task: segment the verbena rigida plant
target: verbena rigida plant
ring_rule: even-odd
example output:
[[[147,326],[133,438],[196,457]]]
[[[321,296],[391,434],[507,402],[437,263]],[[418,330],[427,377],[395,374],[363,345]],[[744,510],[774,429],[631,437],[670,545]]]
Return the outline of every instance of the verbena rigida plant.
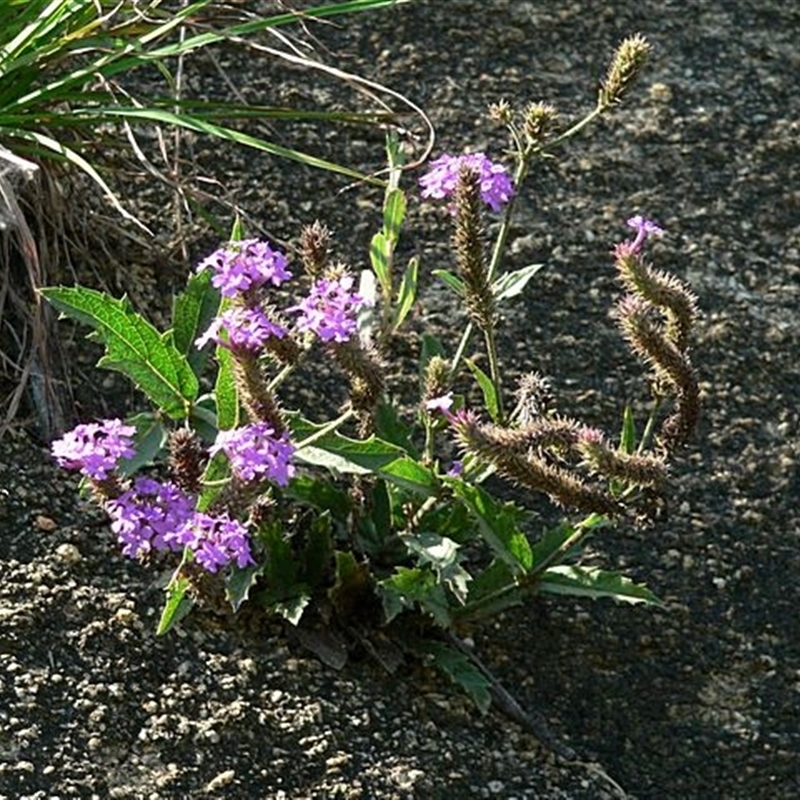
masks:
[[[572,126],[561,126],[554,107],[538,102],[518,112],[504,102],[491,107],[491,117],[510,131],[513,170],[480,153],[440,156],[419,180],[423,201],[441,203],[453,220],[453,269],[436,271],[463,310],[464,329],[454,353],[427,334],[420,355],[420,395],[415,408],[392,403],[386,360],[392,337],[406,325],[416,297],[418,261],[399,269],[394,256],[406,209],[400,146],[389,137],[390,170],[381,229],[371,241],[370,268],[360,273],[335,259],[329,231],[317,221],[300,232],[295,262],[269,242],[250,239],[236,226],[231,240],[201,261],[176,299],[171,329],[159,333],[124,300],[83,288],[49,288],[43,294],[60,311],[88,324],[107,349],[99,365],[126,373],[152,402],[156,411],[80,425],[52,445],[59,464],[80,471],[93,496],[105,510],[125,555],[171,570],[159,632],[169,632],[195,605],[235,613],[244,607],[284,617],[290,624],[325,633],[326,660],[341,663],[354,637],[366,645],[376,636],[399,653],[427,654],[487,709],[494,688],[492,678],[457,636],[464,626],[545,593],[613,598],[634,603],[658,603],[651,591],[616,573],[581,564],[581,547],[590,534],[609,536],[616,521],[639,525],[664,484],[667,459],[691,437],[699,412],[698,384],[688,355],[696,312],[694,296],[680,280],[650,266],[648,240],[663,233],[656,223],[636,213],[627,220],[627,236],[609,256],[622,286],[615,317],[623,337],[651,374],[652,412],[638,424],[630,410],[606,432],[559,413],[548,400],[548,381],[532,370],[508,387],[497,346],[498,311],[506,300],[522,293],[541,265],[508,271],[502,266],[513,209],[533,165],[620,101],[646,59],[649,44],[637,34],[618,47],[592,112]],[[329,419],[313,419],[283,403],[294,374],[323,360],[348,384],[349,402]],[[570,518],[541,534],[535,502],[557,503]],[[498,499],[486,486],[490,477],[512,482],[518,503]],[[501,215],[493,247],[486,247],[484,214]],[[477,390],[458,395],[454,387],[467,381]],[[206,369],[215,376],[201,392]]]

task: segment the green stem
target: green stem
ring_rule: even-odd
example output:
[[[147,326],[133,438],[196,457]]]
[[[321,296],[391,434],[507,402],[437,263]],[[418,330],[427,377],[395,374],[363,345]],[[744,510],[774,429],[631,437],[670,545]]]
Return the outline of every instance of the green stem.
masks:
[[[484,335],[490,370],[490,378],[494,387],[497,400],[497,424],[502,426],[504,418],[501,375],[495,335],[494,325],[484,330]]]
[[[578,524],[572,534],[565,539],[558,547],[538,563],[528,572],[516,578],[515,582],[505,586],[456,611],[457,618],[462,619],[478,613],[485,608],[515,592],[520,592],[524,594],[535,589],[540,575],[553,564],[559,562],[565,554],[580,543],[587,533],[599,524],[598,518],[600,515],[593,514]]]
[[[333,432],[340,426],[350,419],[355,417],[355,412],[351,407],[337,418],[331,421],[296,445],[296,452],[304,448],[312,445],[319,440]]]

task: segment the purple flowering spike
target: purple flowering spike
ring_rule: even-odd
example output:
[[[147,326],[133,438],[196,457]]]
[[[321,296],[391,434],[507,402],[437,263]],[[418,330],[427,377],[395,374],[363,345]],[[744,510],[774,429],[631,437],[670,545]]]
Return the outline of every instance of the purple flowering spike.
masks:
[[[181,546],[168,537],[182,527],[194,512],[194,501],[171,482],[163,483],[145,477],[139,477],[133,487],[106,504],[105,508],[111,519],[111,529],[116,534],[124,556],[134,558],[152,551],[177,550]]]
[[[341,342],[349,340],[357,331],[357,311],[367,303],[366,299],[356,292],[351,291],[355,281],[352,275],[346,274],[334,279],[323,278],[315,282],[308,296],[297,305],[286,310],[298,313],[298,331],[312,331],[324,342],[332,341]]]
[[[181,528],[167,537],[171,543],[188,547],[193,553],[196,561],[209,572],[215,573],[219,570],[235,562],[238,567],[242,568],[255,563],[250,550],[250,541],[248,531],[241,523],[225,514],[215,517],[196,511]]]
[[[79,425],[52,443],[51,451],[58,464],[64,468],[80,470],[84,475],[96,480],[105,480],[109,473],[115,470],[121,458],[132,458],[135,454],[131,438],[136,432],[136,427],[124,424],[120,419],[108,419],[100,422]]]
[[[276,286],[291,278],[292,274],[286,269],[287,261],[285,254],[271,248],[268,243],[253,239],[229,243],[216,251],[198,264],[197,272],[210,267],[215,273],[211,282],[225,297],[235,297],[241,293],[270,283]]]
[[[229,459],[233,473],[239,480],[248,481],[264,479],[285,487],[295,472],[291,460],[295,449],[286,432],[276,438],[273,427],[265,422],[259,422],[235,429],[219,431],[215,443],[209,451],[212,456],[217,452],[223,451]]]
[[[499,212],[511,198],[514,192],[513,183],[502,165],[492,162],[483,152],[458,156],[446,154],[431,162],[429,171],[419,180],[423,198],[443,199],[451,197],[455,191],[461,167],[466,166],[478,173],[479,177],[481,199],[495,212]]]
[[[631,252],[638,252],[648,237],[652,235],[659,236],[663,235],[664,231],[657,223],[640,215],[635,215],[627,220],[627,225],[636,231],[636,237],[631,245]]]
[[[195,341],[195,346],[199,349],[211,341],[233,351],[242,351],[255,354],[259,352],[270,338],[284,338],[287,334],[286,329],[270,320],[259,307],[252,307],[235,306],[226,310],[222,315],[216,317],[206,332]],[[223,330],[227,333],[227,340],[220,337]]]

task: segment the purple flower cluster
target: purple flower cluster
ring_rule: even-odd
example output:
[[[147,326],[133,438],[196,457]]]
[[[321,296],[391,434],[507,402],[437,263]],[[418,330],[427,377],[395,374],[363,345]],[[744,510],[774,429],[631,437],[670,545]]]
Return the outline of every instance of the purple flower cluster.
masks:
[[[204,347],[209,341],[233,351],[242,351],[257,354],[271,337],[282,338],[287,335],[286,329],[270,320],[259,307],[234,306],[228,309],[215,319],[205,333],[196,340],[195,344],[198,349]],[[228,338],[222,338],[221,333],[224,329]]]
[[[175,532],[181,529],[194,512],[194,501],[171,482],[163,483],[145,477],[139,477],[133,487],[106,504],[106,510],[111,519],[111,529],[117,536],[125,556],[134,558],[152,551],[179,550],[180,546],[174,539]]]
[[[196,511],[187,521],[171,538],[175,543],[188,547],[193,553],[196,561],[208,571],[213,573],[233,562],[242,568],[255,563],[251,553],[249,536],[246,527],[226,514],[215,517]]]
[[[429,171],[419,179],[423,198],[443,199],[451,197],[455,191],[461,169],[464,165],[479,174],[481,199],[496,213],[511,199],[514,190],[511,179],[502,165],[492,162],[483,152],[458,156],[446,154],[431,162]]]
[[[79,470],[85,475],[95,480],[105,480],[109,473],[115,470],[121,458],[132,458],[135,454],[132,444],[132,437],[136,432],[136,427],[124,424],[120,419],[108,419],[100,422],[79,425],[60,439],[52,442],[52,454],[60,466],[69,469]]]
[[[135,558],[154,551],[179,550],[185,546],[192,550],[197,561],[211,573],[232,562],[241,567],[254,563],[250,549],[249,536],[246,527],[226,514],[216,517],[195,511],[196,500],[171,482],[162,483],[148,477],[138,477],[132,486],[117,497],[107,501],[105,507],[125,556]],[[60,465],[69,469],[78,469],[94,480],[104,480],[115,470],[120,459],[135,456],[131,438],[136,429],[115,419],[78,426],[52,445],[52,453]],[[269,426],[255,425],[238,431],[241,441],[231,448],[232,467],[248,474],[266,476],[283,486],[294,472],[290,459],[294,449],[286,436],[275,439]]]
[[[219,431],[215,443],[210,450],[211,455],[222,450],[229,459],[234,475],[242,481],[251,481],[257,479],[267,479],[280,486],[286,486],[295,472],[291,460],[295,449],[288,437],[288,432],[276,437],[274,429],[267,422],[259,422],[235,429]]]
[[[216,271],[211,283],[226,297],[236,297],[239,293],[263,286],[268,283],[276,286],[291,278],[291,273],[286,269],[287,261],[285,254],[271,248],[268,243],[253,239],[229,243],[212,254],[198,264],[197,271],[210,268]]]
[[[297,328],[301,331],[312,331],[324,342],[346,342],[357,332],[357,321],[356,316],[359,309],[368,303],[365,298],[353,291],[354,279],[351,274],[345,274],[338,278],[322,278],[315,282],[308,296],[297,305],[286,310],[299,314]]]

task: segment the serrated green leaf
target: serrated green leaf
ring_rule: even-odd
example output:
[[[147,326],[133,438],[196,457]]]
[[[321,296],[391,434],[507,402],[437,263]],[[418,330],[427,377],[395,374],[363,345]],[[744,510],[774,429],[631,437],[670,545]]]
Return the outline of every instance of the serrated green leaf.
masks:
[[[393,329],[395,333],[401,326],[413,306],[417,296],[418,276],[419,258],[415,256],[410,260],[404,273],[398,293],[396,311]]]
[[[173,339],[175,346],[179,352],[186,356],[195,374],[200,379],[207,361],[208,353],[206,349],[198,349],[195,345],[195,340],[207,330],[220,308],[220,291],[211,285],[212,270],[206,269],[189,277],[186,288],[174,298],[172,315]]]
[[[544,264],[531,264],[517,270],[504,273],[493,282],[492,287],[492,291],[497,302],[516,296],[522,293],[530,280],[537,272],[543,268]]]
[[[234,566],[225,579],[226,597],[229,602],[234,613],[238,612],[241,606],[249,597],[250,590],[255,584],[259,576],[263,570],[262,566],[256,565],[243,568]]]
[[[401,456],[375,471],[394,485],[425,497],[435,494],[439,486],[435,473],[425,466],[406,456]]]
[[[458,544],[450,539],[431,532],[423,532],[416,535],[404,537],[403,541],[409,550],[417,555],[422,565],[429,564],[434,570],[440,583],[444,583],[462,604],[466,601],[469,583],[473,578],[461,565],[462,558]]]
[[[436,623],[445,628],[450,626],[452,618],[444,589],[438,582],[433,572],[426,568],[410,568],[398,566],[392,575],[378,583],[378,589],[383,601],[383,607],[388,621],[405,608],[413,608],[415,603],[431,615]]]
[[[364,440],[355,440],[337,433],[328,433],[315,439],[311,446],[302,446],[303,439],[314,436],[324,429],[325,425],[316,425],[295,414],[290,416],[288,421],[295,440],[299,443],[295,455],[296,460],[310,465],[324,467],[334,472],[344,474],[364,474],[375,473],[392,462],[405,455],[403,449],[395,445],[372,436]]]
[[[465,359],[466,363],[468,367],[475,377],[482,391],[486,408],[492,420],[497,423],[500,413],[498,396],[496,388],[490,377],[471,359]]]
[[[523,598],[514,575],[508,565],[498,559],[494,559],[489,566],[474,578],[470,585],[467,600],[463,608],[457,610],[457,614],[474,619],[493,616],[507,609],[518,605],[522,602]]]
[[[312,598],[308,592],[302,592],[292,597],[285,600],[275,602],[270,606],[270,610],[279,615],[295,626],[299,624],[305,609]]]
[[[105,344],[107,350],[97,365],[122,372],[131,379],[165,414],[175,419],[184,419],[199,390],[198,380],[187,358],[175,346],[171,334],[161,335],[152,325],[133,309],[126,299],[119,300],[98,291],[85,288],[53,287],[40,290],[49,302],[62,313],[94,328],[94,336]]]
[[[239,395],[235,375],[233,354],[224,347],[217,347],[217,357],[218,367],[214,389],[214,395],[216,410],[216,425],[219,430],[230,430],[238,426],[240,419],[240,408]]]
[[[505,562],[515,573],[528,571],[533,563],[533,556],[527,537],[518,524],[524,512],[511,504],[498,502],[487,492],[478,486],[474,486],[458,480],[447,480],[453,492],[464,504],[477,523],[479,532],[496,556]]]
[[[380,401],[374,412],[375,433],[380,439],[400,447],[413,458],[419,458],[419,452],[412,439],[414,431],[413,427],[405,422],[401,416],[397,407],[390,402]]]
[[[547,569],[542,575],[539,584],[540,591],[555,594],[596,598],[609,598],[628,603],[644,603],[662,606],[660,599],[644,585],[635,583],[628,578],[616,572],[605,571],[598,568],[569,565],[559,565]]]
[[[482,713],[486,713],[491,705],[490,680],[467,656],[454,648],[442,643],[428,641],[421,643],[420,648],[432,656],[434,665],[444,673],[467,693]]]

